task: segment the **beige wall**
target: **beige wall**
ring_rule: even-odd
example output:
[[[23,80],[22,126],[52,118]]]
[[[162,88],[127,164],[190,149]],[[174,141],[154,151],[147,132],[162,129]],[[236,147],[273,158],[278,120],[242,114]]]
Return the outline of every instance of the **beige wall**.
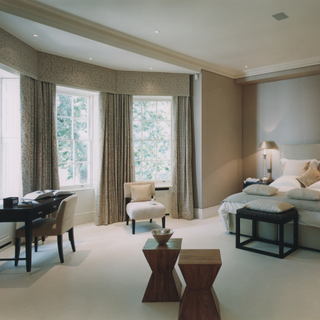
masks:
[[[226,197],[230,194],[241,191],[242,167],[242,86],[236,85],[232,79],[203,70],[201,78],[201,99],[202,103],[201,110],[195,108],[195,118],[197,122],[195,128],[195,134],[198,139],[201,135],[201,150],[196,150],[197,153],[201,151],[201,163],[196,163],[196,173],[201,174],[201,178],[197,177],[195,183],[200,184],[200,194],[201,200],[198,201],[198,207],[204,209],[217,205]],[[201,111],[201,125],[198,118]],[[195,156],[200,159],[199,155]]]
[[[274,179],[280,176],[279,153],[279,149],[282,144],[315,143],[320,143],[320,75],[315,75],[299,78],[245,86],[243,88],[243,178],[250,177],[263,177],[263,164],[262,151],[257,150],[259,143],[264,140],[273,141],[275,145],[275,149],[268,152],[267,165],[267,169],[272,165],[272,178]]]

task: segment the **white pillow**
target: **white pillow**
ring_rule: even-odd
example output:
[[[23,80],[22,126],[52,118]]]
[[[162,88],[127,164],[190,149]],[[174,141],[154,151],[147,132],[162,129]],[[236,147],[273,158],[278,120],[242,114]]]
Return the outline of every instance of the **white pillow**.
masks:
[[[132,202],[149,201],[151,200],[151,184],[144,184],[142,185],[132,185],[130,186],[131,194],[131,200]]]
[[[274,181],[268,186],[271,186],[276,187],[280,189],[281,187],[285,187],[300,188],[301,186],[299,182],[295,179],[299,176],[291,175],[286,175],[280,177]]]
[[[287,192],[286,195],[287,196],[294,199],[305,200],[320,200],[320,191],[313,190],[304,188],[299,188],[297,189],[293,189]]]
[[[281,159],[281,161],[283,165],[282,174],[280,175],[293,175],[300,176],[306,172],[309,167],[310,163],[310,160],[297,160],[285,159]]]
[[[255,200],[247,203],[244,207],[250,209],[259,211],[274,212],[278,213],[282,212],[287,211],[294,208],[294,206],[290,204],[285,202],[261,199],[257,200]]]
[[[258,184],[253,184],[255,185],[251,185],[245,188],[243,191],[244,192],[248,194],[260,195],[265,196],[271,196],[275,194],[278,190],[279,189],[271,186],[270,186]]]

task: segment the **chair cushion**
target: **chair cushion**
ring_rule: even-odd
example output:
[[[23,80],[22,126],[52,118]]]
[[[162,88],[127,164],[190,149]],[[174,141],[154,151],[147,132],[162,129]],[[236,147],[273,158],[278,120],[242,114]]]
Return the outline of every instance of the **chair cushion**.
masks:
[[[56,219],[54,218],[46,218],[42,219],[38,219],[33,221],[32,224],[32,237],[49,236],[53,236],[58,235],[58,233],[56,227]],[[25,236],[25,226],[22,226],[16,230],[16,238],[20,238]]]
[[[165,208],[162,204],[157,202],[157,204],[155,205],[151,205],[149,201],[144,201],[146,202],[132,202],[128,203],[126,208],[128,216],[132,219],[137,220],[148,219],[161,218],[166,215],[165,214]]]

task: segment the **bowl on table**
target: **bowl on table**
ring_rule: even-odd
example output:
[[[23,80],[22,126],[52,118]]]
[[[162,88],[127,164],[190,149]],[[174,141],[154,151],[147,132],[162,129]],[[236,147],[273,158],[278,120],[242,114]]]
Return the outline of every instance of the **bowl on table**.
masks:
[[[163,228],[157,228],[159,229],[155,229],[151,230],[151,232],[154,238],[158,243],[158,244],[163,245],[167,243],[171,237],[173,235],[174,231],[173,229]]]

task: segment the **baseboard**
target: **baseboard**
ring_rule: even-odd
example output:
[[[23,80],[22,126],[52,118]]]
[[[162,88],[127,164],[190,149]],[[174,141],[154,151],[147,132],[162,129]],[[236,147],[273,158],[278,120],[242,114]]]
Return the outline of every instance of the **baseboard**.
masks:
[[[215,206],[214,206],[202,209],[198,208],[194,208],[194,215],[195,219],[204,219],[212,217],[218,215],[218,211],[219,205]]]
[[[95,212],[85,212],[87,213],[83,213],[77,214],[75,216],[74,225],[79,225],[88,223],[93,222],[94,222],[95,216]]]

